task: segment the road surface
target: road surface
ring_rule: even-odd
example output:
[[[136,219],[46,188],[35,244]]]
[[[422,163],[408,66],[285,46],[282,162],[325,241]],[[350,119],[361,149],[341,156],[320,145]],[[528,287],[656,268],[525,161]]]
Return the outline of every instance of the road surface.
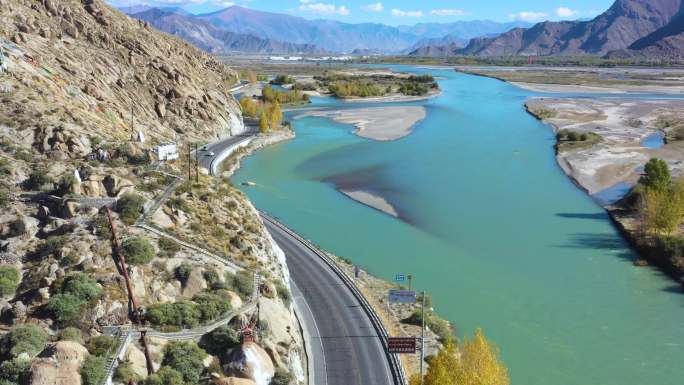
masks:
[[[322,345],[310,347],[309,351],[316,352],[322,350],[321,357],[314,357],[314,372],[318,374],[322,370],[327,374],[321,378],[315,378],[315,385],[394,385],[395,383],[382,342],[368,315],[360,303],[337,274],[312,250],[304,243],[264,217],[264,223],[278,245],[285,253],[293,285],[297,287],[297,293],[303,297],[313,318],[314,326],[309,328],[311,343]]]
[[[218,165],[214,164],[217,159],[225,158],[220,156],[225,152],[228,151],[233,147],[245,141],[249,140],[258,133],[258,130],[251,126],[247,126],[247,130],[243,133],[238,135],[232,136],[218,142],[212,143],[199,148],[198,155],[200,167],[207,169],[212,175],[214,170]],[[215,154],[212,157],[211,153]]]

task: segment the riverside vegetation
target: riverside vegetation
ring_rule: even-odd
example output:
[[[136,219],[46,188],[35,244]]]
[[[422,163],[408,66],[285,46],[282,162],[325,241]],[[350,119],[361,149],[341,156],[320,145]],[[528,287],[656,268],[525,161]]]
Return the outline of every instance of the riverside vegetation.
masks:
[[[403,77],[391,75],[351,75],[335,73],[328,73],[324,75],[314,77],[319,87],[327,90],[335,96],[339,98],[347,98],[358,97],[362,98],[384,96],[398,93],[407,96],[423,96],[428,94],[432,90],[437,90],[438,86],[433,77],[429,75],[413,76]]]
[[[645,173],[639,182],[625,199],[610,210],[627,235],[645,258],[635,263],[640,264],[646,264],[649,260],[658,265],[684,285],[684,231],[681,227],[684,220],[684,181],[683,177],[673,178],[670,173],[667,163],[654,157],[645,166]]]

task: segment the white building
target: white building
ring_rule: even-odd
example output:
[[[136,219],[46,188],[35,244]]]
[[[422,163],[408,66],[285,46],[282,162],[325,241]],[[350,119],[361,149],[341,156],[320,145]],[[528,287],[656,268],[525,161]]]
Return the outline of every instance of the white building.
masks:
[[[178,159],[179,156],[176,144],[162,144],[155,149],[155,151],[159,160],[163,160],[165,161]]]

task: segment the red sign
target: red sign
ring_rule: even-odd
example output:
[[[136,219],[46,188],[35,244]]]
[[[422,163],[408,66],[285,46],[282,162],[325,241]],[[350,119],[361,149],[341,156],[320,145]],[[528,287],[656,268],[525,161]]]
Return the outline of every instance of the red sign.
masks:
[[[387,342],[388,346],[388,352],[396,354],[415,354],[417,349],[416,346],[416,337],[389,337]]]

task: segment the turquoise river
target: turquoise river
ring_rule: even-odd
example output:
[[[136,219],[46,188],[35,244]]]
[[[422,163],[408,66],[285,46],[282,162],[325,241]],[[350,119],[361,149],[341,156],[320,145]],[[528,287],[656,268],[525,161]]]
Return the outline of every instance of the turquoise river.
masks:
[[[676,284],[653,269],[633,267],[634,254],[615,230],[602,208],[570,181],[555,163],[552,130],[526,113],[523,104],[530,93],[500,81],[456,73],[450,69],[398,68],[418,73],[428,72],[439,77],[442,96],[406,105],[425,105],[428,117],[414,128],[413,134],[393,142],[377,142],[355,136],[353,127],[313,116],[294,120],[296,139],[261,150],[245,160],[233,180],[236,185],[249,181],[257,182],[255,187],[241,187],[253,202],[326,250],[350,259],[373,274],[390,280],[397,273],[413,273],[417,287],[432,294],[436,310],[455,324],[459,336],[470,335],[479,326],[499,346],[514,385],[675,385],[684,380],[684,296]],[[364,190],[385,198],[400,214],[399,220],[354,201],[337,191],[338,187]],[[340,103],[318,97],[312,106],[348,108],[366,104]]]

